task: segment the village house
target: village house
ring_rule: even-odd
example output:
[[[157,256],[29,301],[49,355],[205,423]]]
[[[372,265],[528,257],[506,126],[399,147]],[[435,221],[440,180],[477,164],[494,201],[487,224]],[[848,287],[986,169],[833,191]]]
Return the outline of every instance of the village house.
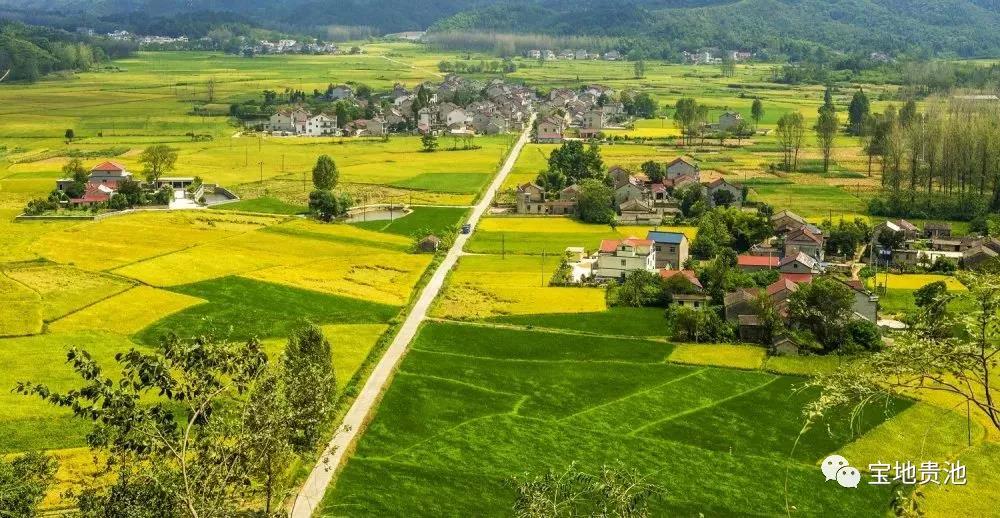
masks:
[[[684,176],[690,177],[698,181],[700,174],[700,170],[699,166],[689,161],[683,157],[679,157],[667,164],[666,171],[666,178],[670,180],[674,180],[679,177]]]
[[[781,259],[776,255],[752,255],[742,254],[737,257],[737,265],[740,270],[745,271],[770,270],[779,268]]]
[[[735,131],[743,122],[743,117],[739,112],[728,111],[719,116],[718,123],[718,130],[724,132]]]
[[[597,136],[606,125],[606,115],[602,108],[597,108],[583,113],[581,125],[579,132],[581,138],[593,138]]]
[[[962,266],[967,269],[974,270],[984,269],[986,266],[995,265],[999,262],[998,257],[1000,254],[993,249],[985,245],[980,245],[969,249],[964,252],[962,258]]]
[[[656,261],[655,263],[657,268],[680,269],[686,263],[689,256],[689,241],[684,233],[677,232],[659,231],[655,230],[648,232],[646,238],[654,243],[654,248],[656,252]]]
[[[267,131],[296,134],[305,132],[305,127],[308,123],[309,113],[301,109],[281,109],[271,116],[265,127]]]
[[[542,143],[560,143],[563,139],[563,132],[565,128],[564,119],[554,116],[550,116],[545,118],[538,123],[535,142]]]
[[[949,239],[952,235],[952,231],[951,224],[942,222],[927,222],[924,226],[923,237],[930,239]]]
[[[804,253],[816,261],[823,261],[824,257],[824,237],[820,234],[815,233],[807,225],[788,232],[784,235],[784,256],[795,256],[800,252]]]
[[[802,252],[792,255],[786,255],[779,263],[779,271],[783,273],[808,274],[816,274],[820,273],[820,268],[818,262],[808,255]]]
[[[526,183],[519,186],[516,191],[516,210],[518,214],[563,215],[575,214],[579,192],[579,187],[575,184],[567,187],[560,191],[557,199],[549,200],[543,188],[533,183]]]
[[[628,273],[639,270],[656,271],[655,260],[656,253],[653,241],[641,239],[634,237],[630,237],[622,240],[603,240],[598,251],[598,256],[594,272],[597,280],[624,280]]]
[[[326,97],[330,100],[335,100],[348,99],[353,98],[354,93],[352,87],[348,85],[342,84],[343,85],[338,85],[329,90]]]
[[[320,136],[335,135],[338,131],[335,118],[332,118],[324,114],[320,114],[307,119],[304,134],[308,136]]]
[[[626,201],[620,205],[618,211],[619,215],[618,219],[620,223],[639,225],[657,225],[662,223],[662,213],[658,211],[645,200],[633,198]]]
[[[660,269],[660,277],[672,287],[676,286],[679,290],[672,290],[671,296],[674,304],[681,307],[686,307],[694,309],[703,309],[710,306],[711,296],[706,293],[702,284],[693,270]]]
[[[730,206],[737,207],[742,206],[743,198],[743,191],[742,187],[730,183],[723,178],[718,178],[704,186],[704,191],[710,206],[714,208],[719,203],[715,200],[722,198],[722,195],[717,196],[717,193],[724,192],[728,192],[731,200]]]
[[[615,202],[619,207],[629,200],[635,200],[646,201],[649,197],[649,192],[640,180],[631,175],[626,182],[615,190]]]
[[[771,216],[770,220],[774,233],[779,236],[791,231],[799,229],[808,224],[805,219],[789,210],[783,210]]]

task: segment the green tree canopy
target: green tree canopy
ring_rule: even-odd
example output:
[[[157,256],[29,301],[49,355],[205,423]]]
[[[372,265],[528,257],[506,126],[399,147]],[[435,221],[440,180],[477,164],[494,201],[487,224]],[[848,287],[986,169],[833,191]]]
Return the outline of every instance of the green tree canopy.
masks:
[[[601,181],[596,179],[585,179],[580,184],[580,192],[578,196],[577,210],[581,220],[590,223],[598,223],[607,224],[612,222],[615,218],[615,214],[612,208],[614,201],[614,193],[612,189]]]
[[[164,174],[174,170],[178,155],[176,150],[164,144],[160,144],[148,147],[139,155],[138,162],[144,166],[143,172],[148,182],[154,182]]]
[[[335,189],[339,179],[339,172],[333,159],[328,155],[325,154],[318,157],[312,171],[312,180],[316,189],[327,190]]]

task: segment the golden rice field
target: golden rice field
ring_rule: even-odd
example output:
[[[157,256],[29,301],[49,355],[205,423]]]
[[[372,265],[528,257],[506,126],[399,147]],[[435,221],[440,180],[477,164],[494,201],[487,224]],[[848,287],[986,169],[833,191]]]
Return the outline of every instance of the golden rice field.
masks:
[[[269,224],[277,223],[280,219],[272,217],[250,216],[202,211],[192,212],[148,212],[107,219],[97,223],[91,222],[74,224],[63,229],[44,234],[27,246],[30,252],[37,257],[94,271],[109,271],[131,263],[171,253],[190,247],[238,235],[260,229]],[[39,224],[34,222],[18,223],[26,228]]]
[[[715,344],[678,344],[667,359],[672,362],[694,365],[705,365],[744,369],[760,369],[763,365],[767,355],[765,349],[758,346]]]
[[[125,292],[87,307],[54,322],[49,327],[52,332],[59,333],[93,330],[101,330],[128,336],[169,315],[203,302],[201,299],[148,286],[138,286]]]
[[[247,277],[264,281],[300,287],[312,290],[394,305],[404,305],[409,298],[413,287],[431,262],[432,255],[407,255],[362,247],[354,246],[342,256],[332,256],[304,263],[267,268],[248,273]]]
[[[34,292],[22,284],[4,275],[0,275],[0,304],[4,309],[0,314],[0,336],[16,336],[36,333],[41,330],[42,322],[42,315],[41,306],[38,294]]]
[[[926,274],[880,274],[875,278],[869,279],[869,283],[876,281],[880,286],[884,285],[889,289],[898,289],[915,290],[934,282],[944,281],[949,291],[964,291],[968,289],[955,277],[946,275]]]
[[[607,310],[604,290],[597,288],[549,287],[548,283],[560,260],[557,256],[523,256],[508,255],[507,257],[470,255],[462,257],[431,312],[433,317],[463,319],[479,319],[503,315],[559,313],[582,313]]]
[[[129,280],[109,275],[91,273],[69,266],[45,264],[41,265],[30,263],[24,266],[17,266],[3,271],[6,276],[32,291],[37,295],[40,315],[43,321],[50,322],[78,309],[121,292],[133,286]]]

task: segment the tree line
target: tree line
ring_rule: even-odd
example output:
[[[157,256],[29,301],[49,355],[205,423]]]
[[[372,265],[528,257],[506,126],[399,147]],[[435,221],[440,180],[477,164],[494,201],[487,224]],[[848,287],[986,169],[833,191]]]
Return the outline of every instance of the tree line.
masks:
[[[7,80],[32,82],[49,73],[68,70],[75,71],[85,70],[111,59],[125,57],[132,54],[137,47],[130,43],[83,37],[63,31],[11,22],[0,21],[0,76],[9,71]]]
[[[169,333],[153,351],[133,349],[115,356],[121,371],[110,375],[87,351],[71,347],[66,360],[77,377],[76,387],[64,392],[30,381],[19,382],[14,391],[71,411],[75,418],[93,424],[87,439],[88,445],[106,474],[73,496],[80,516],[91,518],[110,516],[275,516],[292,480],[288,469],[296,458],[312,459],[327,436],[336,398],[337,381],[334,373],[331,344],[318,327],[306,324],[294,330],[276,362],[271,360],[258,339],[234,342],[208,337],[185,339]],[[9,461],[0,459],[0,505],[20,516],[34,516],[45,492],[52,484],[57,461],[43,454],[27,454]]]

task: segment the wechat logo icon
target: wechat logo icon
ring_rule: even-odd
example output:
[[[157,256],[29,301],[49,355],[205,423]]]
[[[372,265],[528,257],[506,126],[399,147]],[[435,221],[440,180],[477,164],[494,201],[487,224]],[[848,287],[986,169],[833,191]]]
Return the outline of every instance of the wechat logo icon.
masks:
[[[821,463],[821,469],[825,477],[825,481],[836,480],[842,487],[849,488],[857,488],[861,478],[860,472],[855,468],[850,465],[845,457],[838,455],[830,455]]]

